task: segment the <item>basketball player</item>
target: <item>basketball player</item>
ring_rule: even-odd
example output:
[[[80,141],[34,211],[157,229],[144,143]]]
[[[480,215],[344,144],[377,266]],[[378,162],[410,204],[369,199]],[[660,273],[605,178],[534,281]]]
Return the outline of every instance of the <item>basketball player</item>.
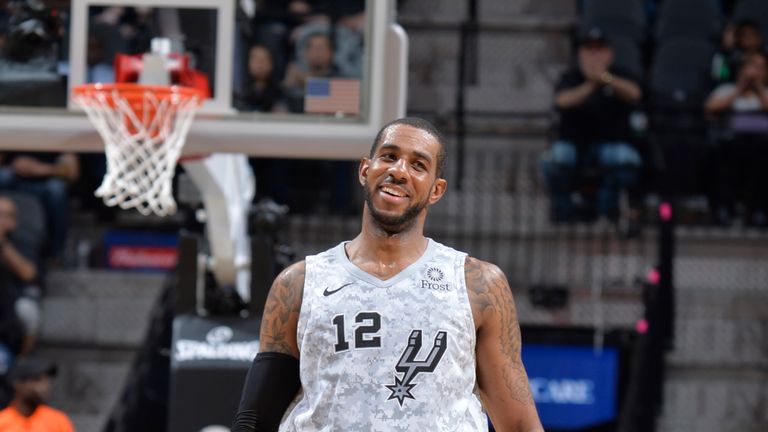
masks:
[[[389,123],[378,133],[369,156],[361,161],[358,174],[366,198],[361,233],[355,238],[289,267],[276,278],[266,303],[260,334],[260,351],[249,371],[233,431],[360,431],[487,431],[486,410],[498,431],[543,432],[520,355],[521,339],[512,293],[503,273],[494,265],[470,257],[423,236],[423,229],[429,206],[439,201],[448,186],[442,174],[445,163],[445,147],[441,135],[428,121],[406,117]]]

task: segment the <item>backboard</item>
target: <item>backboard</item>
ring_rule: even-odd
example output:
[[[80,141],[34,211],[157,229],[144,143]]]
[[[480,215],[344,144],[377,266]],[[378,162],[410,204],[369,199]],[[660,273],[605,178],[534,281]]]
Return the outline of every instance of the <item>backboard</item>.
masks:
[[[173,50],[191,56],[195,68],[208,76],[211,96],[204,104],[189,133],[184,154],[231,152],[260,156],[354,159],[366,154],[375,133],[385,122],[405,114],[407,42],[404,32],[394,23],[394,0],[319,2],[184,0],[46,0],[44,9],[28,6],[36,3],[19,0],[5,4],[7,20],[0,60],[0,150],[103,152],[102,142],[82,112],[72,105],[70,89],[81,83],[110,81],[113,77],[112,59],[117,51],[133,54],[144,52],[151,37],[171,38]],[[45,35],[40,41],[19,34],[18,28],[30,28],[29,23],[38,24]],[[305,5],[293,10],[287,4]]]

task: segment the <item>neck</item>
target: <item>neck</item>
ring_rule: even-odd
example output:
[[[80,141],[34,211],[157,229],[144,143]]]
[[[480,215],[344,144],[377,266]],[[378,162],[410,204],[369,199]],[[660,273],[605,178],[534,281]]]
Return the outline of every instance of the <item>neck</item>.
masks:
[[[347,245],[346,251],[350,261],[367,271],[378,276],[390,276],[395,274],[420,258],[429,243],[423,233],[423,229],[426,211],[419,214],[410,226],[400,231],[395,232],[379,225],[373,218],[366,206],[363,213],[362,229],[359,235]]]
[[[27,417],[32,415],[37,407],[37,405],[33,405],[25,402],[25,401],[18,399],[14,399],[11,404],[17,412],[18,411],[22,416]]]

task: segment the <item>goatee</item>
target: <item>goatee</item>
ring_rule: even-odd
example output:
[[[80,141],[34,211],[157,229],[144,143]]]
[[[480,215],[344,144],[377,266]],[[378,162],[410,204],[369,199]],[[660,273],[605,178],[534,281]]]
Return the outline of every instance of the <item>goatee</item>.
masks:
[[[383,231],[389,235],[393,235],[405,231],[411,227],[419,214],[427,205],[427,201],[420,202],[410,206],[402,214],[392,216],[381,213],[372,205],[371,193],[368,187],[364,187],[364,196],[366,204],[373,219]]]

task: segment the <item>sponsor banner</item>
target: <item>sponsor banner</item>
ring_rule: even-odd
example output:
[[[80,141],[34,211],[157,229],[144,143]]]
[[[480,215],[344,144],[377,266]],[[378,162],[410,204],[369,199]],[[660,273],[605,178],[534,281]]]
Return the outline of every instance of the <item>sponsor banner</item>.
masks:
[[[174,324],[175,328],[172,351],[172,364],[178,367],[197,365],[244,365],[248,367],[258,352],[259,347],[258,336],[258,327],[253,320],[218,318],[206,318],[189,315],[177,317]]]
[[[246,319],[229,316],[212,316],[204,317],[188,314],[175,316],[173,323],[173,333],[171,345],[171,372],[168,414],[168,432],[222,432],[230,430],[225,425],[230,425],[238,406],[247,372],[259,348],[258,338],[260,323],[259,319]]]
[[[599,352],[590,347],[561,345],[543,345],[525,344],[522,351],[522,358],[527,371],[532,392],[543,424],[546,429],[575,430],[597,425],[615,420],[617,413],[618,363],[619,357],[617,348],[605,347]]]
[[[119,269],[128,269],[148,271],[165,271],[174,269],[178,259],[178,238],[177,234],[117,231],[111,231],[106,234],[104,242],[105,250],[105,260],[108,268]]]

